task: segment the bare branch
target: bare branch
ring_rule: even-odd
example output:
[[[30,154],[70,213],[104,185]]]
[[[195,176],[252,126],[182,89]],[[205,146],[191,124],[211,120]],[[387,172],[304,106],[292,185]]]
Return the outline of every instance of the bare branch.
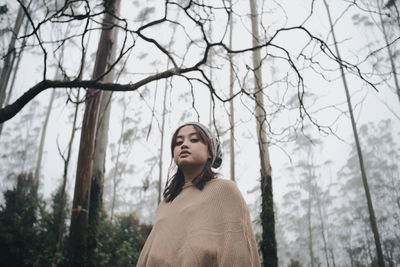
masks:
[[[98,89],[108,91],[133,91],[139,88],[144,85],[157,80],[167,78],[177,74],[180,74],[196,70],[196,68],[192,68],[180,69],[173,68],[160,73],[155,74],[141,80],[133,84],[126,84],[102,83],[97,81],[89,80],[60,81],[43,80],[31,88],[20,97],[13,103],[1,109],[0,110],[0,124],[8,120],[15,116],[25,105],[40,93],[45,90],[51,88],[87,88]]]

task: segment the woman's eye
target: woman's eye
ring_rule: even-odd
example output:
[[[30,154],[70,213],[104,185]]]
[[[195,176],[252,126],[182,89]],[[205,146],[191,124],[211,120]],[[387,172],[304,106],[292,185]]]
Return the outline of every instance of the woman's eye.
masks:
[[[179,146],[183,144],[183,142],[181,141],[177,141],[176,144],[176,146]]]
[[[191,143],[192,141],[194,143],[200,141],[198,140],[200,139],[195,138],[191,139]]]

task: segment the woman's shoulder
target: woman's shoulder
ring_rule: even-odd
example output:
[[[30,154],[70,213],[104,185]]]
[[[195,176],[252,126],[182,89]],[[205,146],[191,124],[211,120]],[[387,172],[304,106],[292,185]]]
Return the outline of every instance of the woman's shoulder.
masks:
[[[230,189],[237,189],[237,187],[236,183],[230,180],[225,179],[217,177],[209,181],[208,184],[213,184],[213,186],[218,187],[220,187]]]
[[[220,215],[224,217],[223,221],[224,220],[235,220],[240,217],[245,216],[245,210],[247,206],[243,197],[239,189],[236,184],[232,181],[219,178],[214,179],[209,182],[208,187],[209,188],[205,187],[207,198],[209,201],[209,207],[213,207],[217,210]]]
[[[231,186],[235,187],[236,185],[233,181],[217,177],[213,179],[212,179],[207,183],[212,184],[214,184],[216,186],[222,186],[233,187]]]
[[[221,196],[225,196],[236,197],[242,198],[242,195],[240,191],[235,182],[234,182],[230,180],[220,178],[216,178],[211,180],[207,183],[207,186],[209,190],[221,195]]]

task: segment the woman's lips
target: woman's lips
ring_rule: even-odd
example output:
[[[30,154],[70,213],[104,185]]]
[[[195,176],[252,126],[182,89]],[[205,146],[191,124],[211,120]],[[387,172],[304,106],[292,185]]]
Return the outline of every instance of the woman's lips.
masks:
[[[180,153],[180,157],[185,156],[191,155],[190,154],[190,152],[189,151],[185,151]]]

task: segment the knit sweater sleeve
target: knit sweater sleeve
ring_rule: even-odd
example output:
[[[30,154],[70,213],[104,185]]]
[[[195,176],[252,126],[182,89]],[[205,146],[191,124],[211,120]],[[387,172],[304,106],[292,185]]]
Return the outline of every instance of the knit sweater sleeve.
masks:
[[[228,180],[221,180],[222,182],[216,192],[219,199],[215,202],[217,209],[216,217],[224,226],[224,240],[224,244],[219,253],[219,262],[218,266],[222,267],[239,266],[259,267],[260,265],[258,251],[251,225],[250,215],[245,201],[236,184]],[[217,212],[219,208],[221,212]]]

